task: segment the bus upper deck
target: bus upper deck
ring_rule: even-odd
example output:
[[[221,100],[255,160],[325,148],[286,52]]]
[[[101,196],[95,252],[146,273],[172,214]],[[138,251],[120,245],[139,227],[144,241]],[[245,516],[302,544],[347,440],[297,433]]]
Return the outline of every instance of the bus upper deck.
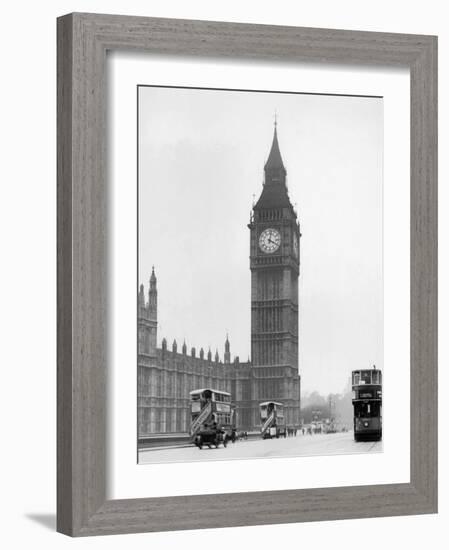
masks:
[[[267,438],[278,437],[282,436],[286,437],[286,430],[284,414],[284,408],[283,404],[275,401],[267,401],[259,404],[261,427],[261,434],[264,439]]]
[[[231,429],[234,418],[234,409],[231,402],[231,394],[225,391],[207,388],[190,391],[191,411],[191,418],[190,435],[194,436],[202,427],[215,424],[216,425]]]

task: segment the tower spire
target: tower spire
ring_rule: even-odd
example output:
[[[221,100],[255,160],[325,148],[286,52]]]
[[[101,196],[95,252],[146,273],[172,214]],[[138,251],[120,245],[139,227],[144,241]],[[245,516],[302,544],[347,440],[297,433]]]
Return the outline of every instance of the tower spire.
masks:
[[[274,130],[273,139],[271,149],[269,154],[268,159],[265,165],[265,173],[267,177],[269,172],[274,170],[281,173],[285,179],[286,171],[282,159],[279,146],[277,132],[277,116],[275,113]]]
[[[224,362],[225,364],[229,364],[231,362],[230,345],[228,334],[227,332],[226,337],[225,343]]]
[[[153,265],[152,272],[150,277],[149,296],[148,307],[149,317],[152,319],[157,320],[157,281]]]
[[[150,289],[154,289],[156,288],[157,280],[155,273],[154,266],[153,264],[152,268],[152,272],[150,278]]]
[[[287,207],[292,208],[288,194],[286,183],[286,178],[287,172],[283,163],[280,151],[277,132],[277,114],[276,112],[274,123],[273,139],[269,155],[264,167],[264,180],[262,193],[252,210],[279,208]]]

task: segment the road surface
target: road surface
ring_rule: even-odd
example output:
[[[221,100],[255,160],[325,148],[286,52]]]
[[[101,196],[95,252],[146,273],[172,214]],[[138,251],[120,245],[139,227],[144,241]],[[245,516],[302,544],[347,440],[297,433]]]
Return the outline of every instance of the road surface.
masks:
[[[266,440],[259,439],[238,441],[233,444],[229,442],[226,449],[221,445],[218,449],[205,447],[201,450],[194,446],[159,449],[143,449],[139,451],[139,464],[174,462],[183,462],[221,460],[259,458],[291,457],[302,456],[369,453],[376,452],[382,452],[382,442],[355,442],[351,431],[346,433],[303,435],[298,435],[294,437]]]

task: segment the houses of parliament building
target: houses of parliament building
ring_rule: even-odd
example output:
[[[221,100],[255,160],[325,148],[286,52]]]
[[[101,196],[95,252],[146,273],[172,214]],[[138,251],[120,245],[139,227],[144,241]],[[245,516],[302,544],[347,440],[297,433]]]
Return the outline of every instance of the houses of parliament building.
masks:
[[[150,278],[147,296],[143,285],[140,286],[138,298],[138,434],[139,440],[154,434],[189,433],[190,413],[189,392],[195,389],[210,388],[229,392],[236,407],[236,425],[238,430],[260,430],[259,402],[271,400],[283,403],[286,426],[298,426],[300,421],[300,378],[298,370],[298,280],[300,268],[300,228],[296,213],[290,201],[286,181],[287,173],[281,157],[275,123],[272,145],[264,170],[264,184],[258,201],[254,204],[249,225],[250,238],[251,306],[251,359],[242,363],[238,357],[231,358],[230,342],[227,336],[224,345],[224,354],[222,360],[217,351],[192,348],[188,350],[185,341],[179,348],[176,340],[169,344],[165,338],[157,348],[157,280],[154,268]]]

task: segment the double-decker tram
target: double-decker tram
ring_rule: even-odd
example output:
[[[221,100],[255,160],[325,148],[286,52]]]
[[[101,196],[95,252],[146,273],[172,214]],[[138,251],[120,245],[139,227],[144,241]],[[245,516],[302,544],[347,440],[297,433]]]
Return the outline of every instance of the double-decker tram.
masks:
[[[374,367],[372,369],[356,370],[352,372],[352,400],[354,411],[354,437],[355,441],[370,440],[380,440],[382,437],[382,372]]]
[[[263,439],[272,438],[278,438],[281,436],[287,436],[284,414],[284,408],[282,403],[272,401],[268,401],[259,404],[261,427],[261,434]]]
[[[194,443],[201,448],[203,443],[208,444],[209,441],[216,446],[221,442],[226,443],[235,428],[234,425],[234,408],[231,402],[231,394],[227,392],[208,388],[190,391],[191,414],[190,435]]]

